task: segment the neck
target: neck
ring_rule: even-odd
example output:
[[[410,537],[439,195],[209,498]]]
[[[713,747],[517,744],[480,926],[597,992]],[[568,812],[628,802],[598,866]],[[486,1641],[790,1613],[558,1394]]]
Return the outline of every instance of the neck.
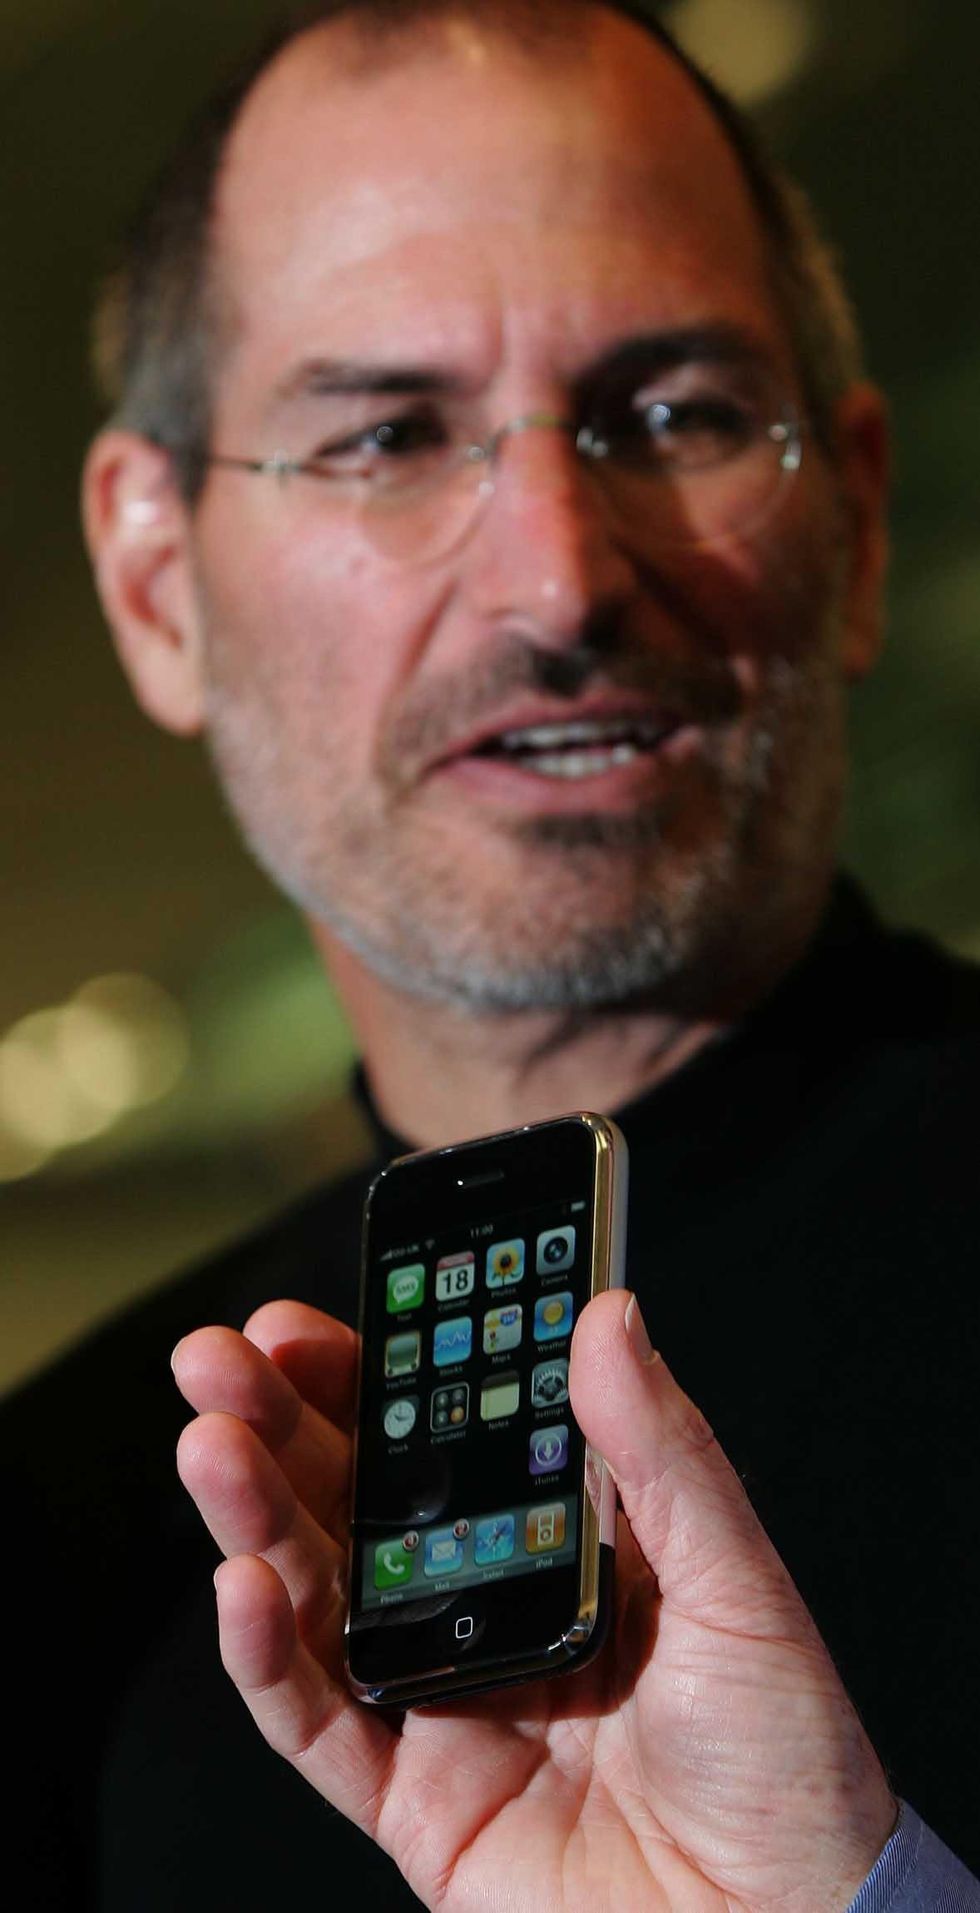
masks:
[[[669,1076],[726,1029],[729,1017],[666,1015],[647,1008],[565,1013],[538,1012],[480,1017],[445,1005],[411,999],[377,978],[318,923],[310,929],[354,1030],[376,1107],[387,1125],[417,1147],[432,1147],[540,1120],[574,1109],[616,1110]]]

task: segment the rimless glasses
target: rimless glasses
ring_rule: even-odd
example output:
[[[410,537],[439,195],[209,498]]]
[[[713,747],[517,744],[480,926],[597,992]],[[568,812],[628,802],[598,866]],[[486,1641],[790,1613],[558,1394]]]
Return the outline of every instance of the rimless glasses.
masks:
[[[765,526],[802,463],[803,428],[792,408],[781,401],[767,377],[748,376],[743,367],[687,365],[637,380],[598,382],[578,419],[545,410],[526,412],[481,437],[472,413],[433,393],[369,399],[374,411],[350,420],[307,455],[278,450],[263,458],[210,453],[204,462],[211,466],[274,477],[281,484],[314,480],[329,514],[358,527],[379,552],[401,565],[426,563],[451,555],[471,534],[498,485],[504,451],[511,440],[532,432],[557,432],[566,439],[615,536],[650,554],[750,538]]]

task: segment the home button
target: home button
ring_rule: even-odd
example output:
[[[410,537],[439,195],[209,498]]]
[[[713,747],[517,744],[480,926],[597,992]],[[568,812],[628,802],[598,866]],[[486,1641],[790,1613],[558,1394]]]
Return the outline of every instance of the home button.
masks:
[[[473,1615],[464,1615],[457,1618],[455,1625],[455,1634],[457,1641],[461,1642],[472,1639],[475,1624]]]

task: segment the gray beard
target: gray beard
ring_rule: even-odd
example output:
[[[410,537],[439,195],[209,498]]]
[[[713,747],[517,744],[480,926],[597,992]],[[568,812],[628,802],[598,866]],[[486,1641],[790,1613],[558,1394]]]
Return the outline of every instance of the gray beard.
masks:
[[[352,811],[332,820],[341,871],[372,866],[374,895],[397,907],[361,910],[332,879],[330,849],[303,818],[291,830],[266,795],[289,790],[288,766],[274,725],[254,721],[244,699],[211,682],[209,744],[220,783],[250,852],[275,884],[312,920],[324,926],[377,977],[406,996],[480,1016],[535,1011],[569,1012],[644,1003],[663,1009],[704,1011],[728,980],[737,994],[736,973],[751,968],[754,952],[782,947],[790,924],[812,913],[812,895],[825,881],[837,824],[842,780],[842,696],[825,647],[803,664],[773,661],[768,694],[736,785],[724,788],[724,828],[710,851],[664,886],[656,882],[656,860],[670,822],[669,807],[659,804],[625,817],[591,813],[533,819],[510,830],[527,849],[528,895],[514,899],[514,910],[529,912],[536,889],[559,871],[581,891],[582,904],[539,951],[492,944],[478,920],[453,907],[453,871],[443,870],[414,886]],[[631,856],[649,869],[627,921],[608,925],[589,918],[587,897],[603,858]]]

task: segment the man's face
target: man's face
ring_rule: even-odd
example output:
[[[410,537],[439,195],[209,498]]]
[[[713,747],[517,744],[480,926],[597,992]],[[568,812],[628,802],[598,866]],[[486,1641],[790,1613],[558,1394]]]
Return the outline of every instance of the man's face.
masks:
[[[841,784],[841,685],[848,649],[846,572],[834,475],[811,442],[800,474],[764,525],[691,551],[611,520],[566,436],[544,426],[506,439],[493,492],[466,539],[447,556],[396,561],[377,548],[362,517],[316,480],[213,471],[195,515],[195,566],[205,639],[211,748],[232,806],[261,861],[316,920],[399,986],[486,1009],[618,1000],[702,971],[741,927],[761,935],[821,891]],[[373,73],[338,70],[336,27],[292,46],[251,96],[232,141],[218,204],[218,265],[233,321],[217,382],[214,451],[309,458],[324,443],[419,407],[408,386],[424,375],[426,415],[462,407],[479,438],[532,411],[572,416],[582,387],[644,340],[688,329],[734,332],[792,405],[799,385],[754,212],[724,140],[682,74],[638,29],[599,13],[588,55],[550,67],[464,25]]]

